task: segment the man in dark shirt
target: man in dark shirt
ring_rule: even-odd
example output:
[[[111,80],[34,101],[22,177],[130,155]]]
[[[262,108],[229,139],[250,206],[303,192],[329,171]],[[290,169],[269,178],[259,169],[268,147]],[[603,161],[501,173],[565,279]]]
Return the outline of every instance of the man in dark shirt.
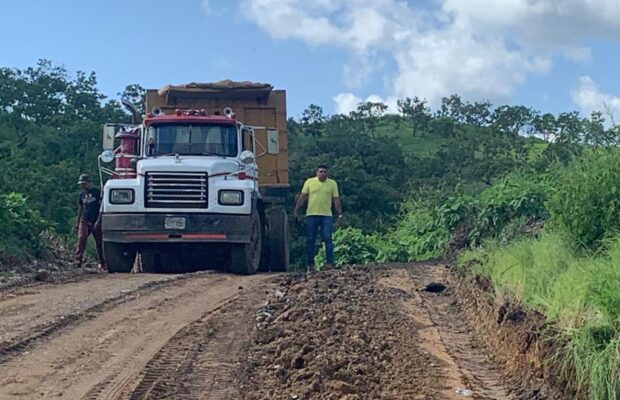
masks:
[[[85,174],[80,175],[78,183],[82,190],[79,195],[78,202],[78,214],[76,230],[77,232],[77,243],[75,255],[75,262],[77,267],[81,267],[88,236],[92,234],[96,244],[97,257],[100,270],[106,270],[105,263],[103,256],[101,229],[99,215],[101,203],[101,194],[100,190],[91,186],[90,177]]]

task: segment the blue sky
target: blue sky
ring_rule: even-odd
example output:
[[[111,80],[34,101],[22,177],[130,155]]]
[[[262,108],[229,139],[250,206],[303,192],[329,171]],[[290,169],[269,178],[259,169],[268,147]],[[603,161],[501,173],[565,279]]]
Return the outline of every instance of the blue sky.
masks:
[[[287,90],[289,115],[297,116],[311,103],[319,104],[329,113],[349,111],[358,101],[372,99],[394,104],[397,98],[416,95],[436,104],[441,96],[458,93],[469,100],[489,99],[495,103],[517,103],[552,112],[576,109],[586,113],[604,105],[620,114],[620,48],[620,0],[537,0],[533,6],[526,0],[436,0],[414,1],[390,0],[225,0],[133,1],[22,0],[2,4],[0,31],[0,66],[22,68],[33,65],[42,57],[73,71],[96,71],[102,93],[113,97],[128,84],[138,83],[147,88],[157,88],[169,84],[227,79],[267,82]]]

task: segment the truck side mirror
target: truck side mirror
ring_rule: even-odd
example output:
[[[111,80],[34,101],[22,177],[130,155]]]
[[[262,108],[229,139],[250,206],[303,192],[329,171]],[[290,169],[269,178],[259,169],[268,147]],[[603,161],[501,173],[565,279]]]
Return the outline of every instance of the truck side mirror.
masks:
[[[279,142],[279,131],[276,129],[268,129],[267,134],[267,150],[268,154],[276,155],[279,154],[280,145]]]
[[[101,161],[105,163],[109,163],[113,161],[115,157],[114,151],[112,150],[105,150],[101,153],[100,157]]]
[[[116,128],[115,124],[105,124],[103,127],[103,142],[102,144],[103,150],[114,150],[114,141],[116,132]]]
[[[244,127],[242,131],[242,150],[254,150],[253,146],[254,140],[254,131],[248,127]]]
[[[242,163],[247,165],[252,164],[256,161],[255,156],[253,152],[248,150],[245,150],[240,154],[239,158]]]

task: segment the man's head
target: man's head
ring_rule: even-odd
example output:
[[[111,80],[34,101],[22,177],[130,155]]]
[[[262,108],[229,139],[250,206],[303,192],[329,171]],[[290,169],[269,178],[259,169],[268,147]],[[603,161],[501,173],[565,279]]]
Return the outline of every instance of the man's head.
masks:
[[[85,174],[81,174],[78,181],[79,186],[83,189],[90,187],[90,183],[91,183],[89,175]]]
[[[328,168],[327,166],[322,164],[317,167],[316,174],[317,178],[321,181],[325,181],[327,179],[328,175]]]

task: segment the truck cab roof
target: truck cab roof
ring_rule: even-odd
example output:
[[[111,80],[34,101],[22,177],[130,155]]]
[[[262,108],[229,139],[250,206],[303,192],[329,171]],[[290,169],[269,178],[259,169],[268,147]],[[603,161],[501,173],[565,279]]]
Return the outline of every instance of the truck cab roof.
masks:
[[[182,115],[173,114],[169,115],[149,116],[143,121],[146,126],[162,124],[178,123],[179,124],[203,124],[226,125],[234,125],[238,122],[236,120],[225,116],[213,115],[191,115],[180,114]]]

